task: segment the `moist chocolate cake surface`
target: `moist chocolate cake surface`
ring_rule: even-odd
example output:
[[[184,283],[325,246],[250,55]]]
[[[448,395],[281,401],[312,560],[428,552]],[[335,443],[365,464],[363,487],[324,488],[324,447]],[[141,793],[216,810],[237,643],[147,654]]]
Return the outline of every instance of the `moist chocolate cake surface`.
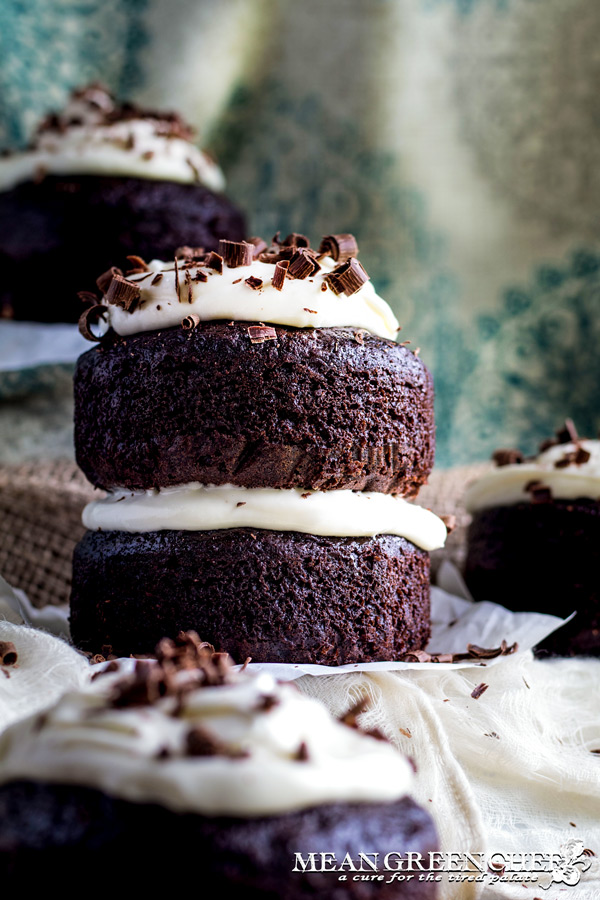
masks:
[[[575,500],[554,499],[548,502],[524,503],[487,509],[475,513],[468,532],[468,548],[465,572],[466,581],[476,599],[493,601],[517,610],[537,611],[565,618],[577,609],[577,614],[572,622],[547,638],[540,647],[556,653],[567,654],[600,655],[600,502],[582,498]]]
[[[372,538],[336,538],[245,528],[198,532],[165,531],[134,534],[123,532],[88,532],[75,549],[71,606],[71,633],[78,648],[97,653],[109,644],[117,655],[150,652],[161,638],[192,627],[205,639],[241,660],[249,656],[255,661],[335,664],[398,659],[411,650],[424,648],[429,637],[429,555],[401,537],[382,535]]]
[[[97,487],[143,489],[191,482],[316,489],[353,489],[412,494],[426,481],[433,465],[434,447],[433,384],[431,374],[414,352],[394,342],[351,328],[299,329],[275,325],[276,339],[253,344],[249,336],[250,323],[205,322],[188,331],[176,328],[121,337],[110,332],[100,344],[80,357],[75,374],[75,437],[77,461],[88,478]]]
[[[274,816],[254,818],[212,817],[173,813],[156,804],[133,804],[85,787],[16,780],[0,787],[0,873],[18,879],[22,886],[46,886],[52,877],[64,885],[80,888],[94,876],[115,885],[146,886],[177,871],[188,872],[192,860],[199,891],[217,888],[237,889],[253,900],[279,900],[284,884],[286,900],[308,897],[325,900],[367,900],[371,898],[435,898],[436,884],[412,880],[405,884],[378,882],[339,882],[337,873],[293,872],[297,854],[332,852],[340,862],[348,852],[358,860],[360,853],[379,853],[381,861],[388,852],[427,854],[438,849],[438,840],[431,817],[408,796],[391,803],[335,803]]]
[[[78,291],[97,291],[95,277],[114,265],[128,269],[127,254],[136,253],[147,259],[171,257],[178,246],[188,243],[215,250],[221,237],[240,241],[245,233],[244,217],[227,198],[201,185],[136,177],[100,175],[47,175],[40,182],[26,181],[0,194],[0,266],[3,274],[0,289],[0,311],[15,318],[42,321],[76,321],[83,310]],[[31,290],[33,273],[44,273],[44,290]]]

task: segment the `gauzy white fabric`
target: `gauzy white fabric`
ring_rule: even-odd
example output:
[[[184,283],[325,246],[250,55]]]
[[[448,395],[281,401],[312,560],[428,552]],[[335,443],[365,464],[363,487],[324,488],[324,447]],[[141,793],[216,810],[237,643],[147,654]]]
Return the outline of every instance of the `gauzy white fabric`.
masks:
[[[557,852],[569,838],[577,837],[600,856],[600,755],[590,752],[600,748],[600,660],[538,661],[528,652],[504,658],[494,665],[459,669],[442,663],[434,668],[304,677],[295,682],[304,692],[321,700],[336,715],[366,694],[371,704],[362,721],[365,727],[379,727],[401,751],[412,758],[418,767],[413,795],[435,817],[443,852]],[[19,655],[18,666],[0,670],[0,728],[53,702],[67,689],[81,686],[90,676],[90,665],[63,640],[16,622],[14,595],[0,583],[0,640],[15,642]],[[598,900],[600,896],[600,860],[594,859],[577,887],[552,886],[551,890],[511,883],[449,883],[445,876],[440,886],[443,900],[482,898],[509,900],[532,900],[538,896],[554,900]],[[475,687],[484,682],[489,688],[476,700],[470,696]]]

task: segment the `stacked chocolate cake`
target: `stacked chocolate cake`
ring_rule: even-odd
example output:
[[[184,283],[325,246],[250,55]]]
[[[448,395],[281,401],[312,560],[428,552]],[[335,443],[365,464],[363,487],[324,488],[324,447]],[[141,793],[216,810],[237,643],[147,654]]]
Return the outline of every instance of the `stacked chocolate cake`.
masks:
[[[89,530],[75,552],[70,622],[75,643],[90,652],[149,653],[160,638],[190,628],[241,659],[337,664],[370,660],[392,660],[426,645],[429,635],[429,551],[443,545],[446,529],[440,518],[408,501],[427,480],[434,458],[433,378],[416,353],[394,340],[399,326],[388,305],[375,292],[357,256],[357,245],[351,235],[328,235],[314,251],[304,236],[292,234],[282,241],[221,242],[217,253],[184,246],[171,263],[139,261],[139,271],[127,277],[113,270],[100,280],[104,298],[83,315],[82,330],[89,337],[109,326],[97,346],[79,358],[75,378],[75,434],[77,461],[92,484],[110,493],[86,508],[83,521]]]
[[[95,275],[114,264],[124,266],[133,246],[144,257],[169,255],[184,239],[214,250],[222,237],[240,240],[245,234],[243,216],[223,194],[224,177],[217,165],[193,143],[193,131],[177,114],[143,109],[129,104],[119,104],[104,87],[95,84],[74,92],[64,110],[47,117],[40,125],[29,148],[0,157],[0,264],[3,272],[0,290],[0,317],[44,321],[77,321],[82,307],[76,293],[93,289]],[[31,274],[44,271],[45,290],[31,290]]]

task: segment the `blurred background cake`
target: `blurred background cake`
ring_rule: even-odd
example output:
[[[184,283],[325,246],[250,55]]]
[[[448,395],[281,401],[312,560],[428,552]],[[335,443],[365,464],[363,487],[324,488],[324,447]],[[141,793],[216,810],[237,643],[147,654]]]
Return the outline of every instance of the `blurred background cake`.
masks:
[[[557,436],[544,442],[537,456],[526,458],[519,450],[498,450],[494,455],[496,467],[469,486],[464,503],[474,518],[469,526],[465,574],[468,585],[476,600],[491,600],[517,610],[531,610],[566,617],[577,610],[573,621],[548,638],[541,646],[542,650],[566,654],[600,655],[600,441],[580,438],[569,419]]]
[[[398,882],[338,881],[338,874],[311,871],[310,854],[333,853],[341,864],[347,854],[359,861],[359,853],[375,854],[382,872],[386,854],[427,853],[439,849],[432,817],[412,799],[412,765],[379,733],[360,731],[361,702],[336,721],[322,704],[301,694],[293,685],[277,684],[270,675],[233,671],[228,659],[189,634],[159,644],[156,663],[137,662],[134,669],[114,663],[85,690],[69,692],[49,710],[17,723],[3,734],[0,746],[0,850],[3,874],[33,886],[54,878],[67,887],[82,886],[91,877],[128,887],[146,887],[193,866],[204,889],[223,888],[256,900],[275,898],[398,898]],[[432,898],[438,895],[435,883],[415,880],[407,897]],[[297,860],[297,854],[308,863],[306,872]]]
[[[97,290],[89,272],[101,273],[113,265],[134,272],[138,262],[127,257],[136,252],[147,258],[170,257],[185,238],[196,246],[215,250],[221,237],[241,239],[245,231],[243,216],[224,194],[225,180],[217,164],[194,144],[193,130],[175,113],[143,109],[128,103],[119,103],[102,85],[94,84],[73,92],[64,110],[48,115],[39,126],[28,149],[4,154],[0,159],[0,313],[3,317],[47,322],[77,320],[82,308],[78,292]],[[31,289],[37,275],[44,278],[44,290]]]
[[[425,646],[429,637],[429,552],[443,545],[447,529],[435,514],[408,501],[428,479],[434,456],[433,381],[418,353],[395,341],[399,325],[387,303],[377,295],[357,257],[358,248],[351,234],[328,235],[314,251],[304,236],[295,234],[273,243],[220,241],[219,253],[182,255],[170,263],[152,261],[141,274],[115,278],[105,286],[104,301],[83,316],[86,334],[103,320],[110,328],[97,347],[81,356],[75,374],[75,444],[78,463],[93,485],[110,493],[86,508],[83,522],[89,530],[74,552],[71,628],[77,646],[94,653],[109,645],[116,654],[149,652],[161,636],[192,627],[220,648],[257,661],[338,663],[396,659]]]

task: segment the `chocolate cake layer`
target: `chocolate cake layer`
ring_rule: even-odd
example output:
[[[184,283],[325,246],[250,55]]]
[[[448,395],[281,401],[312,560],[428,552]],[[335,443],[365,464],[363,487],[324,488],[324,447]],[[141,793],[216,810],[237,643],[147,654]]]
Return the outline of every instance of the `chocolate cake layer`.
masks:
[[[393,342],[350,328],[304,329],[275,326],[278,339],[252,344],[246,323],[207,322],[190,331],[177,328],[120,338],[112,333],[101,344],[80,356],[75,375],[75,443],[78,463],[92,484],[108,489],[115,486],[142,489],[192,482],[315,489],[351,489],[412,494],[427,480],[434,460],[433,380],[427,368],[413,352]]]
[[[197,532],[164,531],[135,534],[124,532],[88,532],[75,549],[71,606],[71,634],[78,648],[97,653],[109,645],[118,656],[152,652],[160,639],[192,628],[204,639],[241,662],[249,656],[255,661],[335,664],[398,659],[410,650],[424,648],[429,636],[429,555],[403,538],[387,535],[370,538],[337,538],[247,528]]]
[[[534,611],[565,617],[577,610],[576,618],[544,641],[539,648],[563,655],[600,655],[600,503],[588,499],[558,500],[540,503],[521,503],[511,506],[490,508],[476,513],[468,530],[468,549],[465,573],[467,584],[476,599],[497,602],[512,609]]]
[[[41,321],[76,321],[83,308],[77,293],[82,290],[97,291],[94,278],[114,265],[130,269],[125,256],[134,253],[146,259],[171,259],[177,247],[188,244],[215,250],[221,237],[240,241],[246,232],[243,216],[225,196],[216,194],[204,186],[130,177],[86,176],[48,176],[38,182],[24,182],[11,190],[0,193],[0,310],[17,318]],[[44,288],[32,287],[32,281],[43,276]]]
[[[358,900],[402,898],[424,900],[437,896],[435,883],[419,881],[416,874],[410,881],[385,883],[390,876],[382,867],[386,853],[421,853],[423,857],[439,848],[433,819],[408,796],[393,803],[331,804],[275,816],[245,819],[173,813],[158,805],[129,803],[85,787],[18,781],[0,786],[0,871],[25,887],[53,883],[80,889],[94,878],[118,888],[156,886],[156,879],[180,879],[190,872],[190,862],[200,892],[219,888],[237,891],[247,900],[298,900],[309,897],[319,900]],[[294,872],[297,852],[305,859],[314,852],[319,866],[321,852],[332,853],[339,866],[348,852],[359,866],[360,853],[377,853],[384,881],[353,881],[351,873],[346,882],[338,882],[338,873]]]

